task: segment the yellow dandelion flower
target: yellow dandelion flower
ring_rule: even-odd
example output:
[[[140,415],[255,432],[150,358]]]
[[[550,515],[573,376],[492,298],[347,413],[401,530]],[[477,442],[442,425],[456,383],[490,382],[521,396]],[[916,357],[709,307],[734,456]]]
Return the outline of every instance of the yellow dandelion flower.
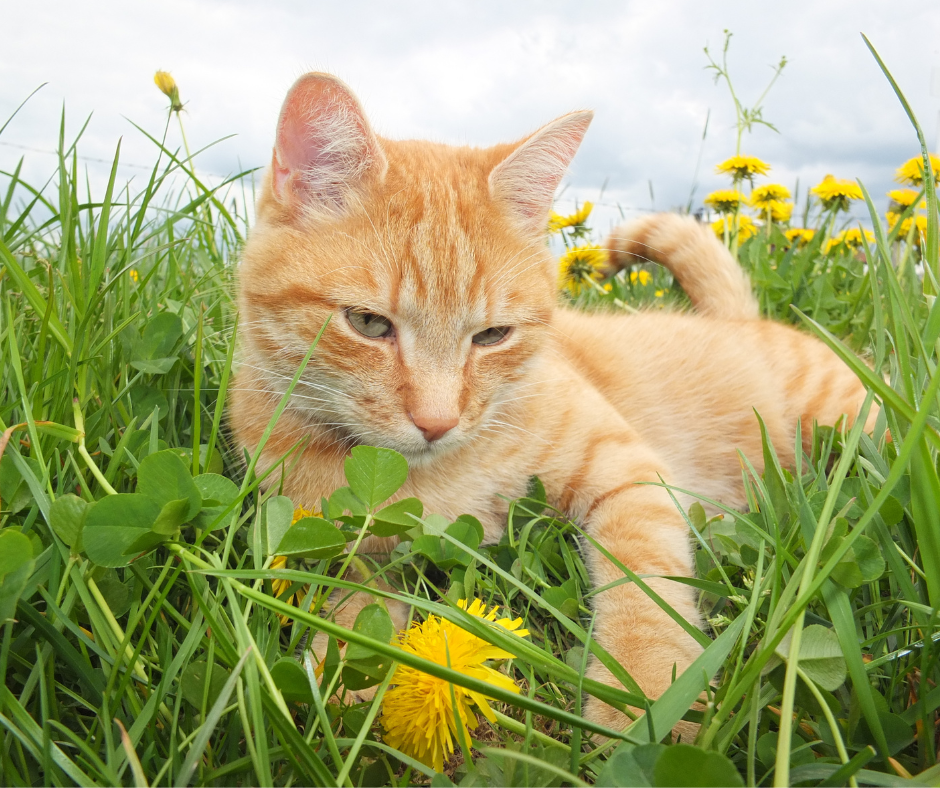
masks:
[[[629,277],[631,284],[644,286],[648,285],[652,278],[651,274],[647,271],[643,269],[638,271],[636,270],[631,271]]]
[[[791,197],[790,191],[784,186],[780,184],[766,184],[761,186],[754,188],[750,196],[750,204],[759,209],[765,210],[769,207],[771,203],[786,200]]]
[[[173,77],[167,71],[158,70],[154,76],[154,82],[160,91],[170,99],[171,103],[171,111],[180,112],[183,108],[179,94],[179,88]]]
[[[658,298],[662,298],[664,295],[666,291],[663,289],[657,289],[655,292],[655,297]]]
[[[703,200],[704,204],[710,206],[720,213],[732,213],[738,209],[741,205],[747,203],[747,197],[742,193],[735,189],[724,189],[715,191],[707,195]]]
[[[808,244],[813,238],[816,230],[803,228],[792,228],[785,231],[785,236],[791,243],[796,242],[800,248]]]
[[[550,212],[548,230],[553,233],[558,232],[563,228],[572,227],[583,227],[593,208],[593,204],[587,200],[579,211],[564,217],[553,211]]]
[[[285,579],[272,579],[272,586],[273,593],[275,598],[279,597],[289,589],[293,582]],[[307,510],[302,507],[297,507],[293,514],[291,525],[306,517],[315,516],[314,510]],[[301,604],[307,592],[308,586],[299,592],[283,600],[288,604],[296,606]],[[269,569],[278,570],[286,568],[287,564],[287,556],[277,555],[273,557]],[[288,625],[291,619],[287,616],[278,614],[282,626]]]
[[[445,758],[453,753],[459,725],[463,735],[469,742],[469,729],[477,724],[473,706],[493,723],[496,719],[485,695],[463,688],[404,665],[399,665],[394,676],[394,686],[386,692],[383,700],[381,720],[387,744],[441,772]],[[435,615],[430,615],[426,621],[415,625],[399,637],[402,650],[451,668],[463,675],[479,679],[497,687],[517,693],[519,689],[513,680],[484,664],[489,659],[511,659],[514,655]],[[461,599],[458,605],[467,612],[522,636],[528,635],[528,630],[521,629],[522,619],[497,619],[498,607],[488,610],[481,600],[476,599],[471,603]]]
[[[139,282],[139,272],[135,269],[130,269],[128,273],[130,277],[135,284]]]
[[[921,236],[926,235],[927,229],[927,217],[922,215],[918,215],[915,217],[909,217],[901,221],[898,238],[906,238],[910,233],[912,226],[916,228],[912,240],[915,245],[919,245]],[[900,218],[900,213],[888,212],[887,216],[889,227],[892,230]]]
[[[755,156],[738,155],[730,158],[716,166],[716,172],[720,174],[730,174],[735,181],[746,179],[750,180],[756,175],[765,175],[772,167]]]
[[[765,216],[769,215],[771,221],[774,222],[784,223],[789,221],[792,215],[793,207],[793,203],[775,200],[771,200],[768,204],[763,207],[762,211]]]
[[[818,196],[826,209],[848,210],[849,201],[863,199],[862,189],[853,181],[834,178],[831,174],[827,174],[822,181],[809,191]]]
[[[603,278],[607,259],[606,252],[597,245],[587,245],[569,249],[560,259],[559,266],[559,285],[562,290],[566,290],[573,296],[578,296],[584,288],[590,287],[589,281],[597,282]]]
[[[743,242],[757,233],[758,227],[750,217],[745,215],[740,215],[736,217],[726,216],[712,223],[711,227],[718,237],[723,240],[726,226],[728,227],[730,236],[737,235],[739,242]]]
[[[896,189],[886,193],[892,203],[902,208],[907,208],[914,204],[920,193],[913,189]],[[917,207],[922,208],[926,208],[926,200],[921,200]]]
[[[825,249],[826,253],[840,246],[850,250],[855,250],[861,248],[862,244],[862,231],[858,228],[851,228],[841,232],[836,236],[828,240]],[[875,242],[875,238],[872,232],[865,230],[863,235],[870,244]]]
[[[918,155],[907,161],[896,171],[895,180],[901,183],[919,187],[923,185],[924,179],[924,165],[922,156]],[[940,183],[940,158],[934,154],[929,154],[930,164],[936,182]]]
[[[603,285],[603,288],[605,292],[611,292],[612,290],[612,283],[608,282]]]

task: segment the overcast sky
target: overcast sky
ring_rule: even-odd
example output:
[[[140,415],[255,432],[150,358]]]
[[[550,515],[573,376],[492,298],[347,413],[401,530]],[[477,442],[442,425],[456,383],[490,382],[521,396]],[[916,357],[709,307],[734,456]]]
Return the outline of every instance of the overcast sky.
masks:
[[[699,161],[697,199],[728,182],[713,172],[714,165],[734,152],[734,113],[728,91],[706,72],[705,45],[720,57],[724,28],[734,32],[728,59],[737,93],[746,105],[761,93],[782,55],[790,62],[765,102],[764,115],[781,133],[759,128],[744,141],[743,150],[773,164],[772,179],[804,192],[826,174],[863,179],[883,211],[895,168],[918,151],[915,133],[859,35],[865,32],[893,72],[924,127],[930,146],[936,146],[940,105],[940,4],[934,0],[893,4],[878,0],[791,0],[787,3],[728,0],[705,3],[682,0],[607,1],[513,0],[358,2],[199,0],[192,2],[11,2],[4,3],[4,41],[0,53],[0,124],[34,88],[47,81],[0,137],[0,168],[8,170],[25,154],[27,176],[35,182],[51,171],[60,113],[64,104],[71,135],[94,113],[79,150],[88,159],[111,159],[119,136],[124,138],[122,158],[128,165],[151,165],[156,152],[128,120],[159,135],[165,122],[167,102],[152,83],[154,70],[170,70],[180,86],[187,132],[193,150],[226,135],[236,135],[198,158],[198,169],[219,175],[269,162],[277,112],[287,87],[305,70],[329,70],[356,90],[378,132],[386,136],[482,145],[519,138],[559,114],[578,108],[594,108],[596,119],[571,170],[562,199],[595,199],[606,181],[605,201],[630,211],[650,209],[650,182],[658,209],[686,204]],[[94,179],[105,166],[85,159]],[[142,170],[127,165],[121,176],[140,176]],[[178,129],[171,128],[170,145],[179,145]],[[600,219],[608,222],[615,209],[609,206]],[[710,111],[707,138],[701,135]]]

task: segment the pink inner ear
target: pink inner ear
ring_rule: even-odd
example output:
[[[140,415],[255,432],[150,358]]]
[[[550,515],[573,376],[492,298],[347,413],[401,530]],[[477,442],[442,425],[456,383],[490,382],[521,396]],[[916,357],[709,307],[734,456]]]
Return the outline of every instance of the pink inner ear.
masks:
[[[325,74],[308,74],[298,80],[288,93],[280,114],[272,164],[275,192],[281,200],[293,193],[309,206],[330,209],[340,209],[371,165],[385,160],[356,98],[340,80]]]
[[[524,142],[504,161],[493,170],[490,176],[491,191],[494,197],[509,203],[517,217],[529,224],[539,225],[537,229],[542,230],[541,223],[551,206],[555,192],[578,148],[593,117],[593,112],[583,111],[568,114],[545,126]]]

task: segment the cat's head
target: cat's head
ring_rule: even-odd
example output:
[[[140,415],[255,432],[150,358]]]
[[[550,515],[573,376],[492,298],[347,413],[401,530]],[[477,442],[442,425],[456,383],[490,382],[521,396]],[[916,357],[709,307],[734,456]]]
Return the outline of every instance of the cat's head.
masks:
[[[414,464],[456,447],[484,431],[496,429],[549,330],[557,294],[557,265],[546,246],[545,229],[553,195],[591,120],[591,112],[576,112],[559,118],[518,143],[479,149],[415,141],[392,141],[376,136],[350,88],[330,75],[313,73],[300,78],[288,93],[279,118],[272,162],[259,197],[257,222],[246,245],[238,278],[244,358],[272,390],[283,390],[326,320],[331,319],[289,407],[331,430],[338,442],[380,445],[400,451]]]

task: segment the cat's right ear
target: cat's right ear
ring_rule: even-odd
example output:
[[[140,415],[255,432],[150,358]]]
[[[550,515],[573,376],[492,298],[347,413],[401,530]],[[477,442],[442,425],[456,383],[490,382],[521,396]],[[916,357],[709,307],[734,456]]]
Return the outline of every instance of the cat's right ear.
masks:
[[[308,213],[338,216],[346,212],[369,184],[382,179],[387,168],[386,158],[357,98],[341,80],[326,73],[308,73],[298,79],[288,92],[280,113],[272,162],[272,184],[275,198],[283,205]]]
[[[592,111],[578,111],[563,116],[548,124],[526,139],[503,161],[492,170],[488,179],[492,196],[507,206],[510,214],[524,230],[543,235],[555,192],[578,148],[593,117]]]

